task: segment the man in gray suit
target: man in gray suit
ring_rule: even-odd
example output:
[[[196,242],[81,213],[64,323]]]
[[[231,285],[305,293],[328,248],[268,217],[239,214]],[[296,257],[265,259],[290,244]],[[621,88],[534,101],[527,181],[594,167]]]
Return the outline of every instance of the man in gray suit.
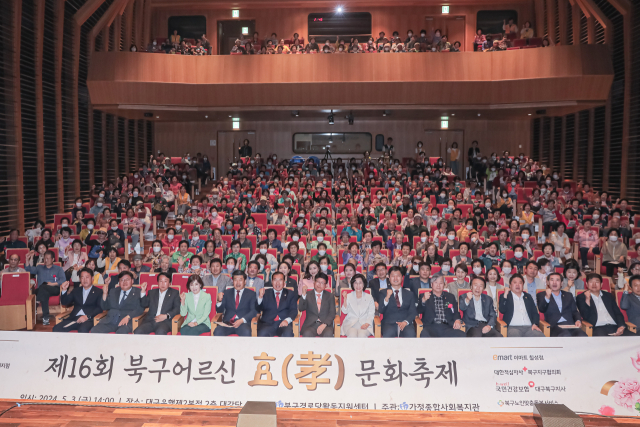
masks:
[[[482,293],[485,289],[486,283],[484,279],[480,277],[475,277],[471,283],[471,292],[459,296],[459,306],[463,313],[463,320],[466,326],[468,337],[501,337],[501,334],[495,330],[495,326],[497,317],[491,297]]]
[[[95,326],[91,329],[91,333],[106,333],[115,332],[118,334],[127,334],[132,332],[133,318],[141,315],[144,311],[141,302],[141,294],[140,289],[132,287],[134,279],[133,274],[129,271],[123,271],[118,275],[119,283],[119,287],[116,287],[110,291],[106,283],[103,288],[103,296],[100,305],[103,310],[108,310],[108,314]]]
[[[253,288],[257,295],[261,289],[264,288],[264,279],[257,277],[259,270],[260,264],[255,260],[249,262],[247,266],[247,278],[246,287]]]
[[[334,337],[334,319],[336,315],[335,299],[332,293],[325,290],[328,279],[327,275],[320,272],[315,276],[314,288],[313,292],[308,293],[305,285],[302,289],[302,295],[298,302],[298,311],[306,311],[306,317],[304,323],[300,329],[300,332],[303,337]]]
[[[626,310],[629,322],[636,325],[636,335],[638,335],[638,331],[640,327],[640,275],[634,275],[629,279],[629,283],[625,284],[621,301],[620,302],[620,309]],[[626,331],[626,335],[632,332],[630,331]]]
[[[157,335],[166,335],[171,332],[172,326],[172,320],[180,311],[180,291],[170,288],[171,278],[168,273],[159,273],[157,278],[158,288],[148,291],[146,282],[141,284],[142,299],[141,304],[143,308],[149,308],[148,312],[135,330],[134,334],[149,334],[153,332]]]
[[[210,261],[210,266],[211,274],[206,274],[203,280],[205,286],[217,286],[217,294],[223,294],[226,289],[233,287],[233,283],[231,279],[228,275],[222,274],[223,267],[222,262],[219,258],[215,258]]]
[[[544,281],[537,277],[538,271],[539,269],[537,263],[533,261],[528,261],[524,270],[524,290],[533,297],[534,304],[535,304],[537,308],[537,290],[542,289],[546,289],[546,284]]]

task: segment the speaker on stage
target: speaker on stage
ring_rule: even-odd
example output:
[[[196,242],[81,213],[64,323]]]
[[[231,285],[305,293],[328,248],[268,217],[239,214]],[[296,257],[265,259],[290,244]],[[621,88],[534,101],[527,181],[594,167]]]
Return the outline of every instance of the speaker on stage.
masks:
[[[384,136],[381,134],[377,134],[379,135],[376,135],[375,143],[375,147],[377,151],[384,151]]]
[[[584,422],[580,417],[566,406],[561,404],[534,404],[533,409],[533,416],[537,426],[542,427],[584,427]]]
[[[243,407],[238,417],[237,427],[277,427],[277,419],[275,402],[268,402],[248,401]]]

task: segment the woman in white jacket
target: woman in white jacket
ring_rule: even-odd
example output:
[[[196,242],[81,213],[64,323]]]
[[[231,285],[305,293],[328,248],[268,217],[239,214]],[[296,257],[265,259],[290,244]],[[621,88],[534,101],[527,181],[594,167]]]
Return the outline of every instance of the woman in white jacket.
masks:
[[[364,291],[367,286],[367,281],[363,274],[355,274],[351,280],[351,287],[354,292],[350,292],[344,300],[341,309],[346,315],[341,328],[341,335],[357,338],[365,338],[373,334],[373,323],[375,312],[375,304],[372,296]]]

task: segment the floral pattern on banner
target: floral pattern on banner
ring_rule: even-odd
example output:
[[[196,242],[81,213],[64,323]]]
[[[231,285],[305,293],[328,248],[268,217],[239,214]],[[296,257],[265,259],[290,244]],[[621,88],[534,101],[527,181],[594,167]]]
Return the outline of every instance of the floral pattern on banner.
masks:
[[[626,378],[616,381],[610,381],[605,384],[601,390],[601,394],[607,395],[612,397],[615,404],[625,409],[634,410],[640,414],[640,381],[632,378]],[[615,416],[615,409],[610,406],[604,405],[597,411],[604,416]],[[631,357],[631,363],[636,370],[640,373],[640,350],[635,357]]]

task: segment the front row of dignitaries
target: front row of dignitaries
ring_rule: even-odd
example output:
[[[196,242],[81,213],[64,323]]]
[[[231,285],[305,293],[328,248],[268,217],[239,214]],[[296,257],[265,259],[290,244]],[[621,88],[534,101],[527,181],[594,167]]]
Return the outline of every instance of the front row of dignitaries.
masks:
[[[389,284],[372,281],[371,294],[364,293],[366,278],[359,274],[351,279],[353,291],[343,303],[342,310],[347,316],[343,323],[343,336],[372,336],[372,324],[376,306],[381,317],[382,337],[416,337],[414,321],[419,313],[423,324],[422,337],[465,337],[460,325],[464,322],[467,337],[496,337],[501,335],[495,330],[497,317],[492,298],[484,292],[486,284],[480,276],[471,280],[471,291],[457,298],[446,290],[443,276],[432,277],[430,290],[417,299],[411,288],[403,288],[403,274],[399,267],[391,267],[388,277]],[[133,275],[127,271],[120,273],[118,286],[110,289],[105,285],[102,290],[93,285],[93,272],[86,268],[80,271],[80,285],[68,293],[69,282],[61,284],[61,304],[74,307],[69,316],[54,327],[54,332],[132,333],[132,318],[140,316],[147,307],[150,313],[143,318],[135,333],[165,335],[171,331],[171,319],[178,313],[185,318],[181,328],[182,335],[201,335],[212,331],[209,316],[212,304],[210,295],[202,290],[204,285],[199,275],[190,276],[187,285],[190,292],[181,294],[170,286],[170,276],[161,272],[158,276],[158,287],[147,292],[145,282],[139,288],[133,287]],[[524,278],[518,274],[513,275],[499,298],[498,308],[507,326],[507,337],[539,337],[544,335],[539,327],[541,313],[550,325],[550,336],[586,336],[581,327],[582,318],[592,324],[594,336],[633,335],[626,328],[624,318],[612,295],[601,290],[602,278],[596,273],[587,275],[587,290],[574,298],[570,293],[562,290],[562,275],[553,272],[547,278],[547,287],[535,296],[524,291]],[[328,279],[324,273],[317,273],[312,289],[303,288],[299,300],[296,292],[285,288],[284,274],[276,273],[272,279],[273,288],[261,288],[257,297],[253,290],[245,288],[246,275],[237,270],[232,276],[233,286],[218,294],[216,305],[218,311],[223,313],[222,323],[213,331],[216,336],[251,336],[251,321],[258,313],[262,313],[258,326],[258,335],[264,337],[274,336],[293,337],[293,323],[298,311],[305,312],[300,333],[306,337],[333,337],[336,308],[333,294],[325,289]],[[640,319],[640,291],[640,276],[632,276],[621,301],[631,319]],[[108,314],[94,327],[92,318],[106,310]]]

